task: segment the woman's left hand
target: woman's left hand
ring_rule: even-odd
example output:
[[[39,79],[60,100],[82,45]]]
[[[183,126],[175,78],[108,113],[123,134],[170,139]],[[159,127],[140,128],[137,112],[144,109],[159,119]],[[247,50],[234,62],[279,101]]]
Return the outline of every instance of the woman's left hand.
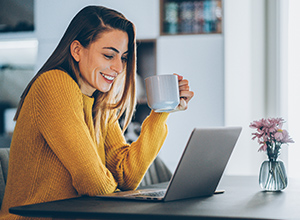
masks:
[[[180,97],[180,102],[176,109],[171,112],[173,112],[186,110],[188,108],[188,104],[191,99],[193,98],[194,94],[194,92],[192,91],[190,91],[189,82],[188,80],[183,78],[183,76],[177,74],[173,74],[178,76],[179,91]]]

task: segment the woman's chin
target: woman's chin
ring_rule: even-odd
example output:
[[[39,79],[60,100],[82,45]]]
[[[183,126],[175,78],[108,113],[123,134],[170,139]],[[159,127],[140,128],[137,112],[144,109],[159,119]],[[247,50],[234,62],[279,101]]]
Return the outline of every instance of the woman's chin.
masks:
[[[103,87],[99,87],[96,89],[103,93],[106,93],[110,91],[111,87],[112,86],[101,86]]]

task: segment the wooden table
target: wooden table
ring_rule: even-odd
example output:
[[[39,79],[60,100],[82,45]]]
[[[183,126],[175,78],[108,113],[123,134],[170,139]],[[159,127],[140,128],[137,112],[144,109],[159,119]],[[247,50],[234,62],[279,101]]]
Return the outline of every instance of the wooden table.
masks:
[[[163,203],[164,202],[130,201],[120,201],[90,197],[82,197],[39,204],[11,208],[9,212],[19,215],[33,217],[41,217],[87,219],[149,219],[153,220],[162,219],[182,219],[186,220],[191,219],[266,219],[300,219],[300,180],[289,180],[289,185],[283,192],[265,192],[260,189],[257,177],[224,176],[220,183],[218,189],[225,189],[225,193],[221,194],[217,194],[210,197],[197,198]]]

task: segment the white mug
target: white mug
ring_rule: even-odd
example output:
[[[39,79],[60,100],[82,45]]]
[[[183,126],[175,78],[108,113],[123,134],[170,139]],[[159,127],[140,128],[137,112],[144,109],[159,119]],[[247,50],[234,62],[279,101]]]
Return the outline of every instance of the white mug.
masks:
[[[147,97],[148,106],[156,112],[168,112],[173,110],[177,107],[180,102],[178,82],[178,78],[177,75],[173,75],[170,74],[166,75],[156,75],[145,78],[145,82]]]

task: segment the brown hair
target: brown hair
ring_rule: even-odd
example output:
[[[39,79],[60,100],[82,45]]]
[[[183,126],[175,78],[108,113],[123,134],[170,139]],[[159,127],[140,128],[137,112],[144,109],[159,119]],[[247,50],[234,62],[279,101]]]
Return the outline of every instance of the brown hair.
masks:
[[[77,83],[80,76],[80,72],[77,63],[72,56],[70,50],[70,45],[74,40],[78,40],[84,47],[88,47],[89,45],[100,37],[102,33],[115,29],[125,31],[128,35],[128,54],[124,77],[123,80],[118,80],[114,84],[109,92],[105,93],[96,90],[93,95],[95,99],[95,102],[93,108],[93,115],[96,137],[99,142],[99,135],[102,136],[104,131],[105,123],[107,122],[110,110],[116,109],[119,113],[118,118],[125,112],[125,122],[123,128],[124,132],[130,122],[136,105],[135,96],[135,84],[136,62],[136,49],[135,28],[132,22],[128,21],[120,12],[100,6],[88,6],[84,8],[73,18],[58,45],[52,54],[30,82],[25,89],[22,95],[14,120],[17,120],[25,98],[31,86],[38,77],[43,73],[52,69],[60,69],[68,73]],[[122,87],[120,91],[120,83]]]

